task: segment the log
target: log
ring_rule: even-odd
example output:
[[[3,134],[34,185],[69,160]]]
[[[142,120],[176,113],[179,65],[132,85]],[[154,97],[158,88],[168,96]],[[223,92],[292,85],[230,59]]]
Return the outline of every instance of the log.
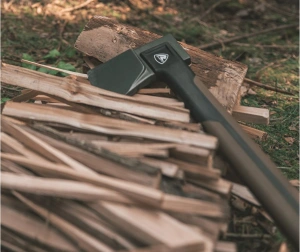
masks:
[[[269,123],[269,110],[264,108],[260,108],[243,106],[235,106],[233,110],[232,115],[235,119],[239,121],[251,123],[268,125]]]
[[[89,56],[93,56],[102,62],[106,62],[108,60],[129,49],[139,47],[151,41],[160,37],[159,35],[134,27],[128,25],[120,24],[112,19],[100,16],[94,16],[86,25],[84,29],[77,39],[75,44],[75,48]],[[192,60],[191,68],[195,73],[209,89],[213,94],[226,109],[230,114],[235,104],[238,94],[248,67],[240,63],[230,61],[220,58],[184,43],[180,43],[184,49],[188,52]]]

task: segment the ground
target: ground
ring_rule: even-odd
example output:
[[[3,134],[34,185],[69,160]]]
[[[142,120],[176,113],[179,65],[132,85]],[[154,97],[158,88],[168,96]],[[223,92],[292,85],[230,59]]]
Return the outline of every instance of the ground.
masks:
[[[211,1],[195,0],[184,1],[176,0],[158,0],[96,1],[64,0],[46,1],[23,0],[17,1],[11,0],[1,2],[1,27],[2,43],[1,50],[3,62],[19,65],[22,58],[56,66],[65,69],[82,71],[82,55],[73,48],[74,42],[88,20],[95,14],[113,17],[122,22],[126,23],[161,34],[172,33],[178,40],[201,47],[207,51],[230,60],[238,61],[248,65],[247,78],[293,93],[289,95],[263,89],[255,86],[251,87],[255,94],[245,96],[242,101],[243,105],[268,108],[271,113],[270,125],[266,126],[258,125],[249,125],[267,132],[268,136],[267,140],[258,142],[265,152],[269,154],[272,159],[288,179],[299,179],[299,173],[299,70],[298,66],[299,58],[299,52],[298,1],[228,0]],[[229,231],[240,233],[238,238],[226,238],[238,242],[239,251],[269,251],[275,248],[284,239],[277,230],[273,235],[270,231],[271,238],[263,238],[249,239],[244,234],[248,232],[258,234],[267,232],[259,226],[255,226],[253,221],[236,222],[232,221]],[[1,103],[20,93],[18,88],[2,86]],[[227,39],[260,31],[274,27],[273,31],[250,35],[245,38],[237,38],[226,44]],[[234,212],[233,219],[247,217],[249,213]],[[204,46],[211,43],[226,41],[213,47]],[[289,25],[290,28],[279,29],[284,25]],[[48,71],[41,67],[38,71]]]

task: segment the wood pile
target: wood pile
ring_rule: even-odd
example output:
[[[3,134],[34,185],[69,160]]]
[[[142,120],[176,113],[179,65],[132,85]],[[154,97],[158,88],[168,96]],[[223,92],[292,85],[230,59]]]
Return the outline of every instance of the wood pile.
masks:
[[[218,144],[218,139],[203,132],[200,124],[194,122],[184,104],[173,95],[168,88],[159,87],[143,89],[132,97],[117,94],[91,86],[85,78],[72,75],[62,78],[2,63],[1,83],[24,87],[22,94],[5,103],[2,109],[2,122],[1,142],[2,146],[1,187],[2,246],[12,251],[127,251],[135,252],[222,251],[236,251],[235,244],[218,240],[226,233],[230,213],[229,200],[233,184],[221,176],[224,170],[216,169],[215,154]],[[245,72],[243,67],[237,63],[230,63],[222,60],[227,72],[237,76],[233,69],[240,74],[235,84],[236,96],[223,99],[224,105],[239,120],[267,123],[269,115],[260,110],[258,112],[235,104]],[[260,205],[243,186],[234,184],[234,194],[254,204]],[[245,130],[254,137],[263,135],[244,125]],[[221,83],[225,78],[221,76],[216,82]],[[214,88],[223,89],[219,84]],[[199,59],[203,56],[195,55]],[[208,75],[207,81],[211,81]]]

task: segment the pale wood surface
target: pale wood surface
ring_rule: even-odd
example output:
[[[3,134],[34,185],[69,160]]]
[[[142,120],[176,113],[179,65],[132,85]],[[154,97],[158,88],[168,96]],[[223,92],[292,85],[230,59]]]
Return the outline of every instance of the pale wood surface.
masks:
[[[232,113],[232,116],[237,120],[250,123],[261,124],[268,125],[269,123],[269,110],[264,108],[260,108],[243,106],[235,106]]]
[[[217,144],[217,140],[215,137],[211,136],[173,129],[149,125],[143,125],[131,122],[128,122],[116,119],[109,118],[99,115],[84,114],[66,110],[33,104],[24,104],[9,102],[7,102],[3,110],[3,114],[20,118],[24,118],[28,119],[33,118],[40,121],[61,123],[82,129],[91,130],[100,133],[111,135],[133,136],[159,140],[162,141],[168,141],[177,143],[190,144],[211,149],[215,149]]]
[[[1,70],[1,82],[12,85],[28,88],[61,98],[74,103],[80,103],[93,106],[120,111],[156,119],[165,120],[171,120],[183,122],[189,122],[190,116],[188,111],[179,107],[174,107],[158,104],[154,104],[144,101],[138,100],[133,97],[118,94],[101,89],[70,78],[62,78],[23,68],[7,64],[3,64]]]
[[[108,60],[129,49],[133,49],[141,46],[151,41],[160,37],[159,35],[131,26],[118,23],[112,19],[100,16],[94,16],[86,25],[84,30],[79,36],[75,44],[75,48],[88,55],[96,58],[102,62],[106,62]],[[247,70],[246,66],[240,63],[230,61],[220,58],[189,45],[181,43],[182,47],[188,52],[192,60],[191,68],[219,101],[230,113],[236,102],[238,94]]]

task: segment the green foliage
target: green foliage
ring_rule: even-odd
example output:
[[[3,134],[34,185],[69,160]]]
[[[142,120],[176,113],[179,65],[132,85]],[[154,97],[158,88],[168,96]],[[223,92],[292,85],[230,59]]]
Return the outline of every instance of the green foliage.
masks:
[[[76,69],[72,64],[64,62],[65,61],[60,61],[57,65],[58,68],[70,71],[76,71]],[[63,76],[67,76],[67,74],[63,73],[59,73]]]
[[[22,58],[22,59],[30,61],[34,61],[34,58],[30,55],[26,53],[23,53]],[[22,63],[22,66],[29,69],[34,70],[36,70],[37,67],[33,65],[25,63]]]
[[[48,59],[53,60],[58,58],[58,56],[59,58],[61,54],[60,53],[57,49],[54,49],[50,51],[49,52],[46,56],[42,57],[45,59]]]
[[[9,98],[4,97],[2,98],[1,99],[1,104],[6,102],[7,101],[11,99]]]

